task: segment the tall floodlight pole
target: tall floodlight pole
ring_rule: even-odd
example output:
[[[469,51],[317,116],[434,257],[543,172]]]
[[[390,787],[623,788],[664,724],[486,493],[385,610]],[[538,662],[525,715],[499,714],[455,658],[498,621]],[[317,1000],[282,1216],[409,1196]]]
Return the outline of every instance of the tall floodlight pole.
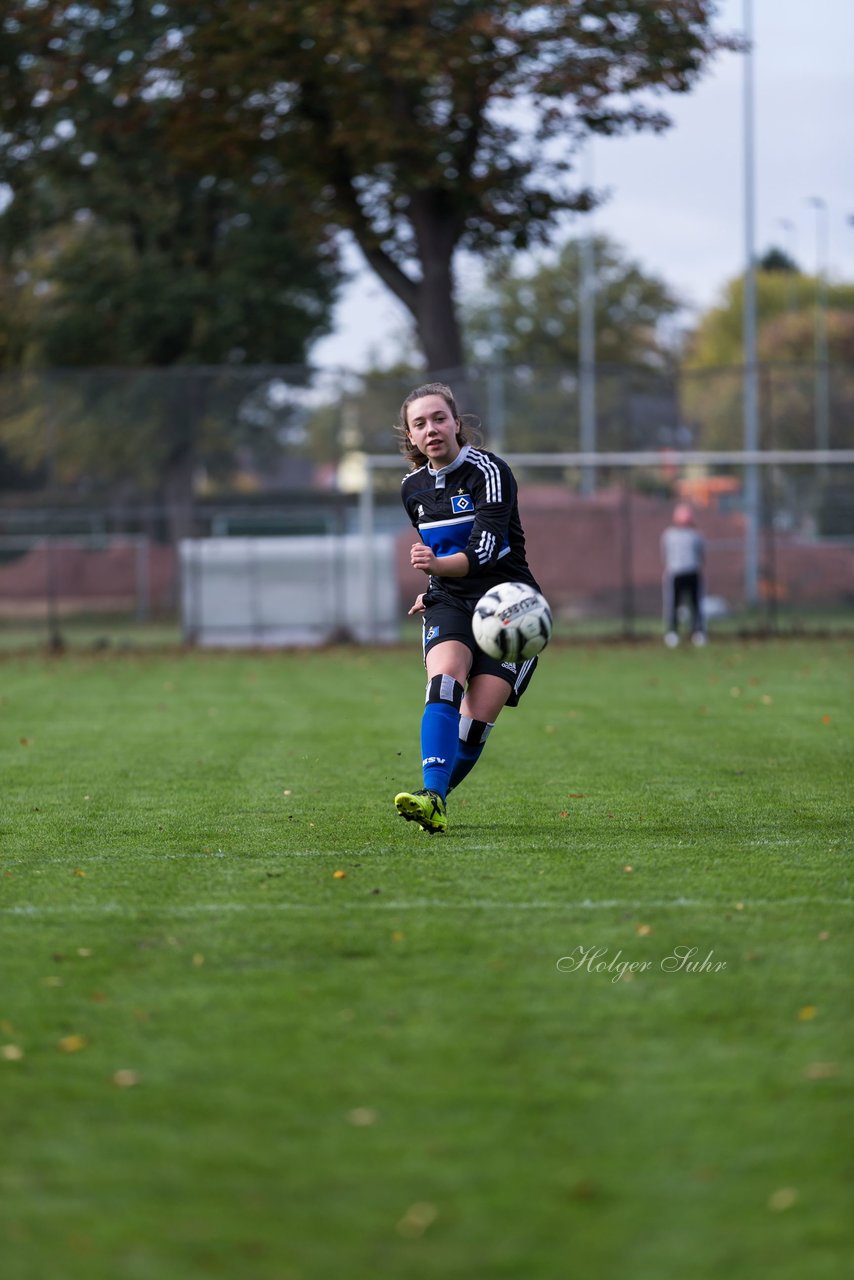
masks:
[[[490,429],[490,448],[499,453],[503,452],[505,445],[505,409],[503,351],[503,332],[500,315],[500,297],[496,296],[491,308],[490,324],[492,340],[492,352],[487,374],[487,395]]]
[[[752,0],[744,0],[744,30],[746,46],[744,58],[743,129],[744,139],[744,247],[745,257],[743,323],[743,353],[744,375],[743,398],[743,448],[748,453],[755,453],[759,446],[759,406],[757,350],[755,238],[754,92],[753,77],[753,23]],[[748,605],[756,604],[759,597],[759,536],[760,528],[759,473],[756,463],[747,462],[744,471],[745,545],[744,582],[745,598]]]
[[[591,212],[586,217],[585,229],[579,240],[579,394],[580,450],[584,453],[595,453],[597,440],[595,306],[596,298],[595,275],[595,249]],[[582,494],[592,494],[596,487],[596,468],[591,466],[582,468],[581,483]],[[592,187],[592,142],[588,139],[586,146],[585,181]]]
[[[827,203],[821,197],[811,197],[807,202],[816,210],[816,289],[814,359],[815,363],[815,449],[826,450],[830,445],[830,419],[827,320],[827,285],[829,238]]]

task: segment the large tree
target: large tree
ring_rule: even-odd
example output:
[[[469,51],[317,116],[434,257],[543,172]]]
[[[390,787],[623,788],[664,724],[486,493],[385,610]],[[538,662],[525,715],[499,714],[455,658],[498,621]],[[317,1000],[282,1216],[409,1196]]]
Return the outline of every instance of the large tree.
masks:
[[[504,0],[172,0],[145,7],[126,0],[77,2],[13,0],[7,30],[24,51],[6,77],[15,102],[24,102],[11,131],[16,146],[35,147],[48,124],[55,147],[61,149],[99,84],[110,86],[115,118],[103,118],[92,162],[124,135],[136,112],[159,110],[170,122],[171,144],[191,170],[241,176],[250,170],[300,191],[306,211],[355,237],[369,265],[411,312],[429,368],[444,371],[463,365],[463,351],[454,288],[454,257],[461,248],[483,253],[527,247],[547,238],[562,214],[591,206],[595,195],[572,182],[573,155],[585,135],[667,128],[669,118],[653,103],[654,95],[690,90],[714,51],[733,44],[713,31],[714,0],[581,0],[540,3]],[[139,18],[142,10],[157,22],[155,32]]]
[[[0,243],[7,266],[0,274],[0,366],[159,368],[193,365],[302,365],[313,340],[328,330],[339,273],[329,231],[315,221],[309,226],[283,174],[270,174],[262,159],[248,157],[239,175],[203,171],[185,162],[180,134],[174,134],[174,104],[161,86],[148,91],[139,72],[168,31],[164,6],[127,3],[8,5],[2,28],[7,53],[0,68],[0,173],[12,193],[0,216]],[[181,526],[186,526],[192,473],[202,447],[239,429],[240,380],[220,378],[213,395],[213,376],[130,378],[63,375],[62,393],[52,397],[56,422],[50,442],[53,478],[101,483],[121,472],[155,483]],[[41,465],[45,434],[32,428],[33,407],[45,398],[46,379],[34,373],[8,382],[16,410],[4,412],[1,433],[12,456],[32,468]],[[16,323],[3,321],[6,307]]]
[[[475,363],[500,361],[507,365],[539,369],[559,367],[564,371],[576,371],[579,362],[581,242],[568,241],[556,253],[540,256],[533,263],[514,260],[498,265],[484,288],[463,307],[466,341]],[[620,247],[605,236],[595,236],[593,245],[596,366],[635,366],[661,370],[674,356],[663,337],[662,324],[680,309],[680,301],[666,283],[627,257]]]
[[[46,301],[38,310],[40,338],[36,354],[61,364],[299,363],[313,340],[328,330],[338,276],[329,231],[315,222],[308,230],[300,204],[286,179],[249,154],[236,176],[187,164],[181,132],[175,130],[175,104],[161,79],[148,85],[145,73],[171,29],[166,5],[120,0],[73,4],[50,0],[24,0],[7,5],[1,28],[5,55],[0,65],[0,181],[5,181],[11,197],[0,212],[0,247]]]
[[[854,406],[852,401],[851,368],[854,363],[854,285],[835,282],[827,286],[823,303],[818,280],[794,270],[760,269],[756,278],[761,447],[813,449],[819,444],[816,434],[817,325],[824,325],[828,361],[826,371],[831,417],[831,444],[840,448],[848,442]],[[695,424],[702,448],[740,449],[742,438],[744,277],[738,276],[726,283],[718,303],[701,316],[687,343],[683,367],[683,406],[687,417]]]

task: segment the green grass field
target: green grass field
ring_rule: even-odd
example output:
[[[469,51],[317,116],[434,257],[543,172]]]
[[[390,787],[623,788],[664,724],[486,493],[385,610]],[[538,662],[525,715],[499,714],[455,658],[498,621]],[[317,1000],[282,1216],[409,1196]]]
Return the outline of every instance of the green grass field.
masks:
[[[419,784],[418,726],[424,687],[416,649],[264,655],[149,653],[0,659],[0,749],[5,787],[0,822],[0,1110],[0,1256],[4,1280],[450,1280],[759,1280],[839,1280],[850,1275],[852,1148],[852,716],[851,639],[745,644],[732,640],[697,651],[650,645],[552,646],[519,710],[505,712],[477,771],[451,799],[449,835],[430,839],[394,815],[394,791]]]

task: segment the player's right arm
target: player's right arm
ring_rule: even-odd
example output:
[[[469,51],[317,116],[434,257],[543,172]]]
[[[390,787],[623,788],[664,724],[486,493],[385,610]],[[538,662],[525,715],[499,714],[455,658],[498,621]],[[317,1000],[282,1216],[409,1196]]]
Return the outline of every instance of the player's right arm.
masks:
[[[419,542],[412,545],[410,552],[410,562],[412,567],[434,576],[459,578],[467,576],[470,570],[470,561],[467,553],[463,551],[441,556],[437,556],[424,542]]]

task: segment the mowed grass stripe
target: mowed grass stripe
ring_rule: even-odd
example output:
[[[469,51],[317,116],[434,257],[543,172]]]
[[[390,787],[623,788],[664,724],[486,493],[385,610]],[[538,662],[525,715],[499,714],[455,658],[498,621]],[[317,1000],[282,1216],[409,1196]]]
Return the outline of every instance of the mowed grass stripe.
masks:
[[[844,910],[854,908],[854,899],[800,896],[791,898],[743,900],[739,903],[681,898],[670,900],[616,898],[603,900],[545,901],[474,899],[447,900],[424,898],[401,900],[352,901],[333,904],[282,901],[276,902],[254,902],[222,901],[170,907],[140,903],[134,906],[116,902],[52,907],[28,904],[0,908],[0,915],[13,916],[96,917],[100,915],[124,915],[155,914],[163,918],[233,912],[252,913],[299,912],[325,914],[398,910],[411,911],[508,911],[581,912],[613,910],[676,910],[689,909],[706,912],[730,912],[735,909],[768,910],[815,906]]]

